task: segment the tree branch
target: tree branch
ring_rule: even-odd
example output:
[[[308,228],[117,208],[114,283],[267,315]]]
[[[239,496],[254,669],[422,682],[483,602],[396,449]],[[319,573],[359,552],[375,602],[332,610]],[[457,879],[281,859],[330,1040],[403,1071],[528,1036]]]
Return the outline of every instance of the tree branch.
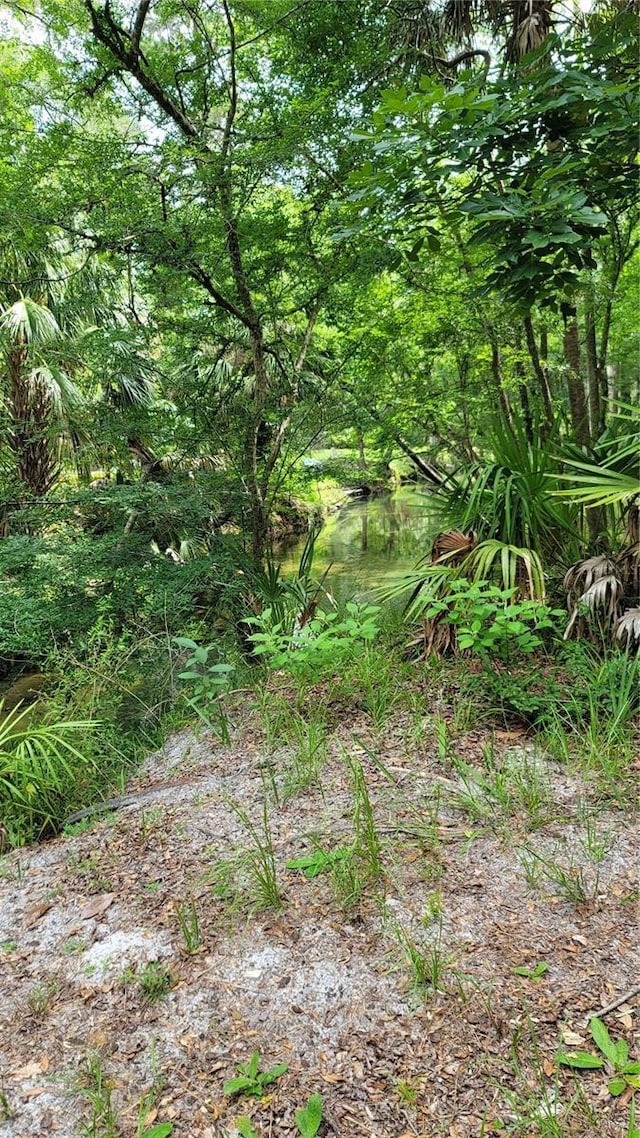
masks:
[[[141,0],[136,16],[131,37],[131,42],[132,50],[137,53],[139,52],[140,42],[145,20],[150,7],[151,0]]]
[[[135,43],[134,38],[114,21],[111,15],[108,3],[103,10],[98,10],[91,0],[83,0],[90,17],[92,30],[95,37],[130,74],[189,139],[194,140],[200,138],[199,131],[144,66],[144,62],[139,47]],[[142,0],[137,16],[134,32],[139,22],[141,33],[150,0]],[[129,39],[129,45],[124,41]]]

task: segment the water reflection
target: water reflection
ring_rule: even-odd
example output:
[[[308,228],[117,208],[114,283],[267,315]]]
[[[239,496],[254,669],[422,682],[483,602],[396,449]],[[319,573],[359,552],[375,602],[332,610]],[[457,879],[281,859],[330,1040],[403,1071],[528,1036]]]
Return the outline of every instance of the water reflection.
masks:
[[[390,494],[365,501],[355,501],[327,520],[317,539],[313,567],[313,577],[320,577],[330,565],[326,586],[340,602],[353,597],[370,599],[377,587],[390,584],[399,576],[414,567],[418,559],[428,552],[438,527],[432,495],[420,486],[405,486]],[[297,570],[305,538],[299,538],[280,551],[284,576],[293,575]]]

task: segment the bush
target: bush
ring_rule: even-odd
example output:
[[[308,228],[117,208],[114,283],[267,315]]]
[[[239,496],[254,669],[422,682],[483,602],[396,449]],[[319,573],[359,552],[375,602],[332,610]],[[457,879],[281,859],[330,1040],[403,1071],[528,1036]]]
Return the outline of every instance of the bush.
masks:
[[[17,659],[42,666],[51,654],[71,646],[79,658],[91,651],[92,629],[109,627],[117,636],[128,628],[153,632],[181,632],[193,620],[196,607],[210,616],[233,603],[233,598],[245,585],[238,571],[243,557],[230,541],[219,537],[211,553],[181,563],[152,550],[145,538],[135,534],[105,534],[98,537],[83,531],[65,529],[43,537],[16,536],[0,540],[0,664],[6,673]]]
[[[271,667],[277,670],[283,669],[293,675],[308,679],[314,678],[343,664],[363,652],[367,644],[371,644],[378,634],[377,615],[379,610],[377,606],[348,602],[342,615],[336,611],[324,612],[320,610],[309,620],[289,634],[283,622],[274,620],[272,608],[267,608],[259,617],[251,618],[249,623],[258,629],[247,638],[253,645],[254,656],[264,656]]]
[[[468,687],[507,720],[519,720],[541,729],[560,720],[569,728],[576,730],[596,716],[604,723],[616,720],[622,726],[629,722],[640,702],[640,664],[623,652],[613,651],[603,659],[599,658],[591,647],[582,643],[567,643],[559,646],[555,659],[542,658],[538,654],[509,667],[495,665],[467,678]]]

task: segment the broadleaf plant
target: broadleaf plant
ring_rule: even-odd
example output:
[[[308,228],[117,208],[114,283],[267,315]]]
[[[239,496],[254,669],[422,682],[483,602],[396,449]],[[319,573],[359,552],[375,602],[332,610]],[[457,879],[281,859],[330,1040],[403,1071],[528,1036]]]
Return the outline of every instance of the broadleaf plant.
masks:
[[[558,1061],[562,1065],[577,1069],[595,1069],[608,1068],[611,1075],[608,1086],[609,1093],[613,1096],[620,1096],[628,1086],[634,1090],[640,1088],[640,1061],[629,1061],[629,1050],[625,1040],[613,1041],[604,1023],[598,1017],[592,1017],[589,1025],[592,1038],[602,1055],[580,1050],[573,1052],[559,1052]]]
[[[255,1050],[247,1064],[238,1064],[239,1075],[225,1082],[223,1089],[224,1094],[230,1096],[241,1094],[260,1098],[263,1094],[265,1086],[275,1081],[288,1070],[288,1064],[278,1064],[265,1072],[260,1072],[259,1068],[260,1060],[259,1051]]]
[[[323,1102],[321,1094],[317,1092],[310,1097],[306,1107],[296,1111],[295,1116],[296,1125],[302,1138],[315,1138],[322,1122],[323,1112]]]

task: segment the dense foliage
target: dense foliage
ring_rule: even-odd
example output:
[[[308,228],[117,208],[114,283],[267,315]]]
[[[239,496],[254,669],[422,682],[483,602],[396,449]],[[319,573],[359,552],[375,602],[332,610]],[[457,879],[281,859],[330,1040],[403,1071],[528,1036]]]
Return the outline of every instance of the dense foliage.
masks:
[[[287,594],[287,625],[277,616],[284,594],[267,556],[274,533],[306,527],[315,452],[326,453],[325,479],[379,490],[398,457],[438,493],[446,526],[461,532],[466,560],[421,566],[412,579],[411,642],[479,652],[485,663],[554,650],[562,636],[561,577],[592,554],[609,558],[585,584],[578,568],[570,580],[570,632],[601,646],[613,636],[629,652],[639,643],[638,572],[636,427],[637,367],[637,4],[596,2],[583,14],[549,2],[534,17],[525,3],[384,5],[372,0],[340,0],[292,5],[283,0],[117,0],[44,0],[32,11],[6,0],[0,5],[2,88],[0,95],[0,666],[7,677],[36,668],[52,676],[50,717],[102,718],[109,744],[130,756],[176,702],[175,642],[211,645],[210,673],[264,654],[278,667],[344,657],[345,642],[369,646],[375,635],[370,612],[322,613],[323,590],[303,566],[300,592]],[[60,824],[48,807],[26,832]]]

